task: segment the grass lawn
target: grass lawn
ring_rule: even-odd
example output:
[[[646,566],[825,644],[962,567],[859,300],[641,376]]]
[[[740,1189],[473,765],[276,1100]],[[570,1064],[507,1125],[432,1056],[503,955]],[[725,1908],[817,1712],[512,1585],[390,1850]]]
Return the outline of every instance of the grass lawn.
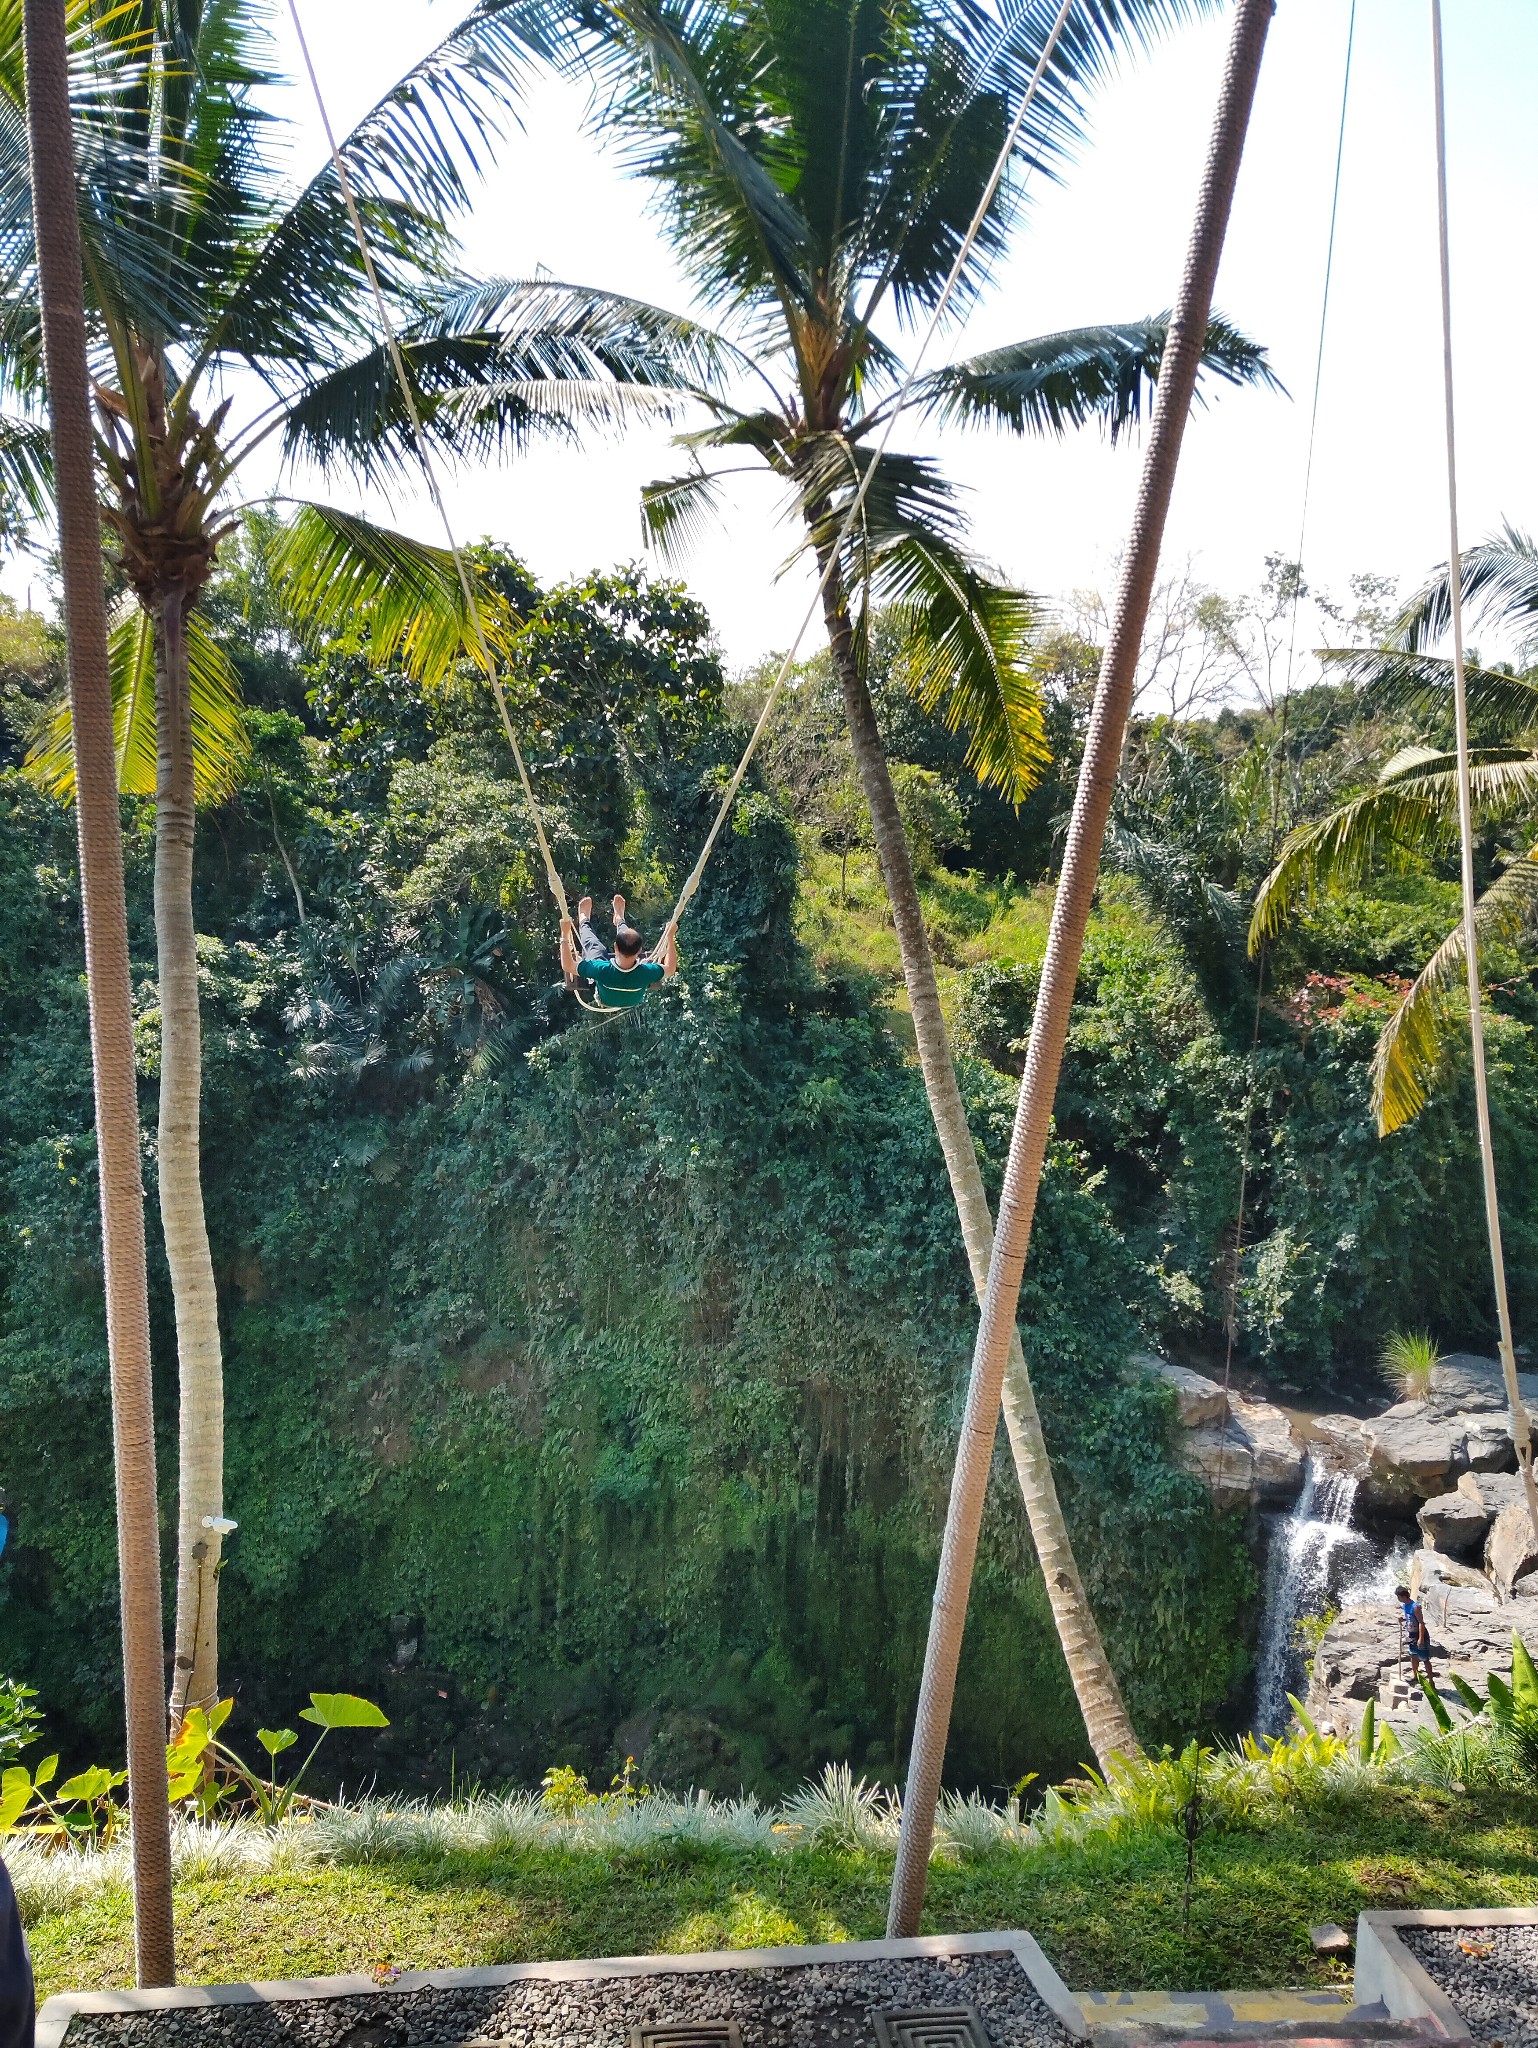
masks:
[[[1253,1832],[1210,1833],[1200,1840],[1188,1932],[1181,1931],[1186,1850],[1172,1834],[1084,1851],[1008,1854],[932,1871],[925,1931],[1030,1928],[1075,1989],[1250,1988],[1342,1981],[1346,1971],[1312,1956],[1306,1929],[1325,1918],[1349,1925],[1361,1908],[1538,1903],[1538,1805],[1531,1801],[1387,1787],[1369,1804]],[[678,1848],[630,1857],[545,1850],[244,1875],[182,1884],[176,1898],[180,1972],[185,1981],[229,1980],[669,1950],[687,1951],[881,1935],[891,1858],[808,1849],[780,1855]],[[130,1982],[131,1918],[127,1894],[116,1889],[29,1928],[40,1995]]]

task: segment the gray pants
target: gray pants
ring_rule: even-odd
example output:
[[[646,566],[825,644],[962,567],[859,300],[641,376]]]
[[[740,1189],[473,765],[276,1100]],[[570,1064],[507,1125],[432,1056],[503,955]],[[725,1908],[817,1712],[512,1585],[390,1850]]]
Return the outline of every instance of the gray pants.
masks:
[[[14,1892],[4,1864],[0,1859],[0,2048],[33,2048],[34,2026],[34,1983]]]
[[[582,919],[578,926],[578,936],[583,960],[590,962],[607,962],[611,957],[608,948],[604,946],[594,931],[589,919]]]

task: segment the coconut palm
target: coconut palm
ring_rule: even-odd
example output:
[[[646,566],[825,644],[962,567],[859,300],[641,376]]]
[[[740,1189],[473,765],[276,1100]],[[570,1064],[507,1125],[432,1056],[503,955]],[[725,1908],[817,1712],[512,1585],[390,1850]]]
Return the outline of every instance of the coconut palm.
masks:
[[[776,479],[796,538],[823,574],[823,621],[900,945],[919,1058],[977,1290],[985,1284],[993,1225],[947,1035],[908,845],[867,679],[867,625],[873,606],[885,605],[906,634],[908,686],[969,736],[969,763],[980,776],[1019,798],[1045,761],[1040,694],[1032,671],[1034,604],[992,576],[970,546],[953,486],[934,459],[905,451],[884,456],[848,538],[840,537],[905,381],[898,337],[933,314],[1058,9],[1038,2],[994,11],[964,0],[593,0],[579,8],[517,0],[506,17],[538,22],[565,65],[592,80],[595,123],[654,188],[658,216],[702,306],[722,324],[698,340],[714,374],[696,386],[702,423],[680,438],[687,466],[643,493],[647,533],[664,549],[686,543],[715,513],[722,478],[744,464]],[[1094,421],[1115,437],[1139,420],[1157,377],[1168,319],[1156,317],[1038,337],[924,372],[907,397],[910,422],[1052,436]],[[948,303],[952,326],[986,289],[1021,213],[1026,170],[1053,168],[1081,130],[1086,92],[1124,49],[1198,10],[1203,0],[1085,0],[1071,17]],[[1006,1419],[1040,1561],[1091,1742],[1101,1760],[1136,1743],[1075,1565],[1017,1336],[1005,1388]],[[1230,382],[1267,380],[1262,352],[1219,319],[1208,333],[1207,364]],[[562,299],[576,320],[603,300],[573,287]],[[637,320],[664,322],[660,310],[636,306]]]
[[[79,869],[86,955],[113,1433],[137,1976],[141,1986],[174,1982],[175,1961],[168,1795],[162,1736],[163,1629],[149,1310],[123,853],[114,775],[109,660],[92,443],[80,235],[73,198],[74,154],[64,0],[30,0],[24,25],[41,348],[51,427],[69,675],[77,744]]]
[[[173,1718],[217,1698],[217,1588],[224,1520],[222,1376],[217,1301],[199,1179],[200,1017],[191,887],[196,807],[238,776],[244,740],[235,674],[197,612],[221,540],[231,529],[242,470],[269,449],[371,474],[404,458],[406,413],[376,331],[374,306],[333,167],[293,190],[279,174],[280,133],[260,107],[261,0],[73,0],[73,96],[81,112],[77,172],[103,517],[128,595],[112,636],[120,783],[155,800],[155,907],[161,1032],[158,1152],[159,1199],[174,1299],[180,1380],[180,1506]],[[659,387],[679,373],[665,329],[601,299],[547,319],[536,298],[458,275],[445,218],[464,198],[467,176],[494,133],[494,107],[518,87],[526,47],[478,9],[372,110],[342,144],[429,433],[445,447],[513,448],[553,418],[541,393],[580,380],[589,418],[667,399]],[[441,669],[464,645],[451,564],[438,552],[324,506],[310,505],[290,524],[276,569],[297,611],[317,589],[370,623],[378,648]],[[45,463],[19,0],[0,0],[0,156],[4,157],[0,375],[14,408],[0,423],[0,480],[37,491]],[[63,795],[72,786],[67,707],[32,766]]]
[[[1456,849],[1458,838],[1456,755],[1447,745],[1415,744],[1393,754],[1371,787],[1320,819],[1295,828],[1256,899],[1251,926],[1252,950],[1278,933],[1291,914],[1324,891],[1360,886],[1371,874],[1413,873]],[[1462,921],[1449,932],[1406,992],[1380,1038],[1373,1063],[1373,1100],[1381,1133],[1387,1134],[1419,1113],[1447,1065],[1449,1023],[1467,1012]],[[1471,782],[1475,822],[1488,830],[1517,828],[1526,839],[1538,808],[1538,668],[1515,674],[1474,663],[1465,667],[1470,717],[1483,743],[1471,750]],[[1419,722],[1428,736],[1445,732],[1452,717],[1452,660],[1429,651],[1449,629],[1450,591],[1445,568],[1407,606],[1380,648],[1328,651],[1327,657],[1383,711]],[[1520,659],[1529,664],[1538,652],[1538,544],[1509,526],[1462,555],[1462,599],[1469,614],[1517,643]],[[1509,857],[1475,906],[1480,942],[1528,944],[1538,935],[1538,842]]]

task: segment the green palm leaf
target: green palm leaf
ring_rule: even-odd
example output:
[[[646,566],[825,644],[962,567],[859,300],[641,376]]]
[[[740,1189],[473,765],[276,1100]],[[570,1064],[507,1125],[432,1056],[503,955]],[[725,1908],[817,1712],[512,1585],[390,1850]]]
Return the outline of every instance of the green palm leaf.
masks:
[[[1528,636],[1538,633],[1538,544],[1508,522],[1496,535],[1462,552],[1461,594],[1464,605],[1472,615],[1486,615]],[[1409,652],[1419,651],[1451,630],[1451,590],[1445,567],[1405,606],[1390,635],[1391,645]]]
[[[1382,768],[1377,786],[1323,818],[1298,827],[1290,834],[1256,898],[1249,934],[1252,953],[1273,936],[1299,907],[1325,891],[1360,887],[1374,871],[1400,875],[1420,871],[1426,859],[1456,843],[1458,827],[1456,757],[1438,750],[1416,747],[1403,750]],[[1524,749],[1481,749],[1471,757],[1471,790],[1478,818],[1488,823],[1526,811],[1538,797],[1538,756]]]
[[[742,358],[721,337],[682,316],[626,296],[552,280],[452,280],[419,299],[417,314],[401,331],[400,346],[425,432],[456,460],[486,459],[522,445],[537,433],[571,434],[582,426],[613,426],[668,417]],[[416,461],[414,434],[390,353],[383,342],[310,382],[284,413],[285,452],[329,468],[341,461],[365,477],[399,473]]]
[[[1067,331],[1017,343],[937,370],[918,380],[911,399],[924,413],[952,423],[1058,435],[1098,419],[1113,440],[1138,423],[1151,400],[1168,335],[1169,314],[1148,320]],[[1230,385],[1251,384],[1276,391],[1281,388],[1262,349],[1218,315],[1209,324],[1203,356],[1204,369]]]
[[[301,631],[358,636],[380,664],[397,662],[428,688],[442,683],[459,662],[478,653],[474,624],[451,553],[329,506],[305,505],[280,536],[272,557],[273,573],[296,625]],[[504,602],[482,581],[475,590],[481,622],[494,651],[506,644],[514,622]]]
[[[186,619],[195,797],[201,805],[227,799],[238,786],[249,749],[239,679],[229,659],[194,612]],[[108,644],[119,789],[126,795],[154,797],[156,789],[157,751],[153,627],[148,616],[135,604],[114,620]],[[73,802],[75,783],[70,704],[65,698],[26,758],[25,773],[60,801]]]
[[[647,542],[658,550],[665,560],[676,563],[688,553],[714,522],[719,508],[720,480],[699,466],[674,478],[653,481],[642,488],[641,499],[643,531]]]
[[[1454,682],[1453,662],[1447,658],[1386,647],[1370,649],[1320,649],[1317,657],[1360,690],[1374,708],[1387,715],[1420,718],[1451,717]],[[1491,735],[1498,733],[1513,739],[1538,727],[1538,680],[1472,664],[1464,665],[1469,713]]]
[[[1051,755],[1045,734],[1041,688],[1031,660],[1035,614],[1029,598],[986,577],[967,554],[942,534],[912,532],[880,553],[872,576],[873,593],[894,607],[906,628],[908,659],[900,677],[926,710],[940,710],[951,730],[964,730],[968,739],[967,764],[978,777],[1017,803],[1035,783]]]
[[[1456,1002],[1466,980],[1464,933],[1461,921],[1440,944],[1417,977],[1379,1039],[1372,1066],[1373,1102],[1380,1133],[1385,1136],[1420,1113],[1446,1061],[1446,1032],[1449,1021],[1467,1007]],[[1475,905],[1476,938],[1481,948],[1488,942],[1529,940],[1538,928],[1538,846],[1511,862]]]

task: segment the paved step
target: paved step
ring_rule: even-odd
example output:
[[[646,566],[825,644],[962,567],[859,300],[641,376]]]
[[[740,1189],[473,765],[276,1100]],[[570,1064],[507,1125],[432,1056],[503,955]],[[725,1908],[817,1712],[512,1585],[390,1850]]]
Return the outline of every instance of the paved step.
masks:
[[[1143,2044],[1289,2042],[1298,2044],[1385,2041],[1413,2042],[1427,2038],[1425,2027],[1391,2020],[1382,2004],[1357,2007],[1348,1988],[1212,1992],[1083,1992],[1075,1994],[1095,2042],[1103,2048],[1143,2048]]]

